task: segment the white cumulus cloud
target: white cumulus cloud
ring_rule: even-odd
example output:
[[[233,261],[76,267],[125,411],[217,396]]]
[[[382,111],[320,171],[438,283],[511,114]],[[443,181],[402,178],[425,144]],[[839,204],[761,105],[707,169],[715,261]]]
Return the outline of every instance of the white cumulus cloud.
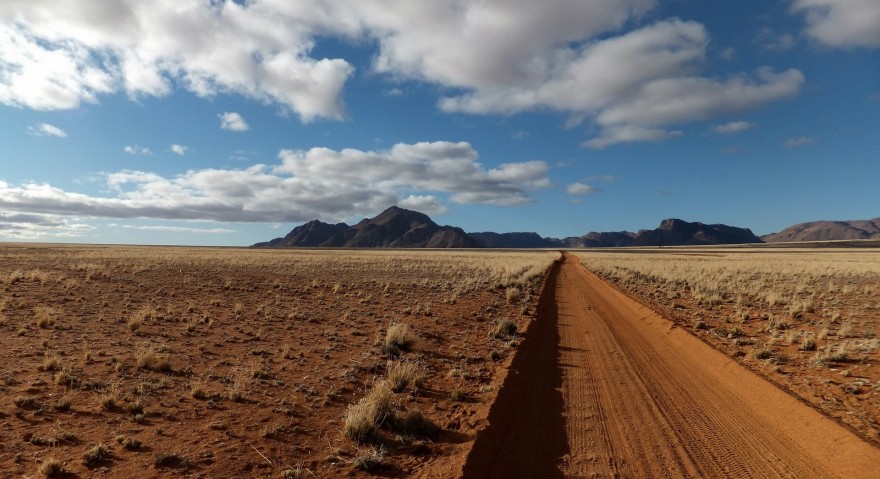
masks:
[[[211,1],[199,0],[156,1],[118,0],[95,9],[90,0],[8,0],[0,4],[0,104],[39,109],[75,108],[84,102],[97,103],[102,95],[123,92],[134,98],[168,95],[177,87],[207,98],[222,94],[239,94],[298,115],[305,122],[318,118],[343,119],[347,115],[342,98],[343,88],[355,69],[347,59],[312,56],[317,44],[328,37],[372,49],[372,70],[393,80],[412,80],[438,85],[445,94],[437,103],[442,111],[478,114],[506,114],[551,110],[571,117],[570,125],[590,120],[600,132],[591,144],[608,145],[625,141],[657,140],[671,136],[669,125],[713,118],[759,107],[798,94],[804,78],[798,70],[773,71],[767,68],[721,76],[704,75],[710,38],[703,24],[671,18],[640,26],[643,16],[659,3],[655,0],[548,0],[543,2],[498,0],[439,0],[390,3],[386,0]],[[849,11],[874,0],[795,0],[795,12],[828,3],[835,19],[838,8]],[[647,106],[647,118],[636,113]],[[871,5],[857,8],[870,14]]]
[[[43,110],[76,108],[82,103],[97,103],[100,95],[123,92],[132,97],[169,95],[176,86],[204,97],[227,93],[236,93],[262,102],[276,104],[308,121],[318,117],[343,118],[346,112],[339,94],[354,68],[344,59],[315,59],[310,56],[316,34],[327,29],[317,14],[321,10],[320,1],[295,2],[288,13],[271,1],[246,2],[189,0],[145,2],[138,0],[117,0],[96,6],[91,0],[7,0],[0,3],[0,103]]]
[[[181,156],[185,155],[189,148],[186,146],[178,144],[171,144],[170,149],[173,153],[178,155]]]
[[[241,132],[249,130],[250,127],[241,115],[235,112],[225,112],[218,115],[220,119],[222,129],[233,131]]]
[[[804,14],[807,25],[806,32],[809,36],[825,44],[835,47],[861,47],[876,48],[880,47],[880,3],[876,0],[794,0],[791,7],[792,11],[800,14]]]
[[[29,126],[27,128],[27,133],[34,136],[52,136],[61,138],[65,138],[68,136],[65,131],[53,125],[45,123],[40,123],[40,124]]]

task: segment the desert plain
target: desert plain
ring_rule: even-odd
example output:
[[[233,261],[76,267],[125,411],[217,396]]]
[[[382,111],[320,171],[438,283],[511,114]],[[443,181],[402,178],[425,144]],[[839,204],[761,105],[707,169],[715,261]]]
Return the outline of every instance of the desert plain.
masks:
[[[679,477],[879,477],[880,467],[880,256],[876,250],[764,250],[695,248],[559,251],[481,251],[323,250],[4,244],[0,252],[0,469],[5,477]]]

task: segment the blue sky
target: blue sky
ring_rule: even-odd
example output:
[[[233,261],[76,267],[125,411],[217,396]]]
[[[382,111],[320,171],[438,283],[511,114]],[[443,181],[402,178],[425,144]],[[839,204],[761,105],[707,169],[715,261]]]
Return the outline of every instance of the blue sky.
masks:
[[[556,237],[655,227],[665,217],[742,226],[764,235],[798,222],[823,219],[864,219],[880,216],[880,3],[872,0],[809,0],[702,2],[693,0],[485,1],[300,0],[114,2],[13,0],[0,4],[0,240],[111,243],[246,245],[278,236],[309,220],[357,222],[394,204],[428,213],[438,222],[474,231],[534,231]]]

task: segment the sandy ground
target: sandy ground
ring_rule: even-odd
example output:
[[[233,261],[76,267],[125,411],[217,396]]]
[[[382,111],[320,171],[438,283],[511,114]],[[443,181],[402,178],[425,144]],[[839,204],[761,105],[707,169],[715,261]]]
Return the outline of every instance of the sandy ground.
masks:
[[[57,477],[255,477],[305,477],[453,477],[460,473],[463,461],[486,417],[520,338],[493,339],[489,334],[496,320],[509,317],[523,331],[534,313],[542,278],[533,276],[510,297],[504,283],[520,274],[495,275],[522,255],[501,255],[500,265],[485,262],[486,253],[449,255],[427,252],[342,252],[258,251],[239,249],[6,245],[0,248],[0,335],[0,477],[45,477],[38,469],[50,459],[56,459],[67,473]],[[359,444],[343,434],[343,416],[387,371],[389,356],[378,346],[390,325],[396,322],[408,324],[416,343],[395,360],[415,363],[424,378],[393,396],[394,407],[401,411],[417,409],[440,429],[429,434],[411,433],[383,424],[376,439]],[[368,472],[358,468],[358,458],[377,456],[382,460]],[[101,443],[107,452],[88,462],[84,454]],[[547,265],[559,254],[537,253]]]
[[[465,467],[465,477],[521,478],[540,477],[795,477],[880,477],[880,451],[842,426],[774,386],[585,270],[568,254],[552,281],[537,321],[532,324],[490,416],[491,425],[479,437]]]

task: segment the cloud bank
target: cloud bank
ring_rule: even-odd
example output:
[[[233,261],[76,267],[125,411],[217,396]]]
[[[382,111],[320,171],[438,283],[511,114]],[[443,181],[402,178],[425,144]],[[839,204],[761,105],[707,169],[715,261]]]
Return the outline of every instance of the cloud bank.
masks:
[[[171,177],[143,171],[126,170],[103,174],[103,182],[110,195],[96,196],[64,190],[49,184],[31,183],[13,185],[0,181],[0,211],[37,217],[148,218],[157,219],[204,220],[223,222],[301,222],[316,218],[339,221],[375,213],[394,203],[432,213],[445,211],[445,200],[461,204],[477,203],[499,205],[513,205],[532,202],[531,193],[551,186],[548,178],[549,166],[543,161],[506,163],[487,170],[477,161],[478,155],[469,143],[441,142],[398,144],[389,150],[376,151],[318,148],[307,150],[281,150],[277,165],[255,165],[245,169],[213,169],[193,170]]]

